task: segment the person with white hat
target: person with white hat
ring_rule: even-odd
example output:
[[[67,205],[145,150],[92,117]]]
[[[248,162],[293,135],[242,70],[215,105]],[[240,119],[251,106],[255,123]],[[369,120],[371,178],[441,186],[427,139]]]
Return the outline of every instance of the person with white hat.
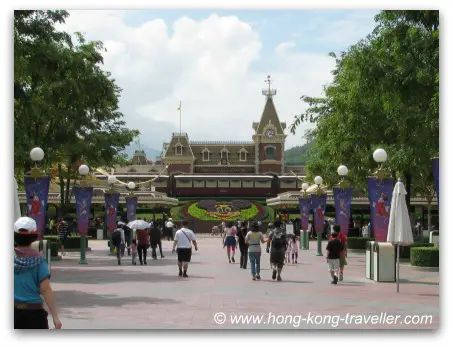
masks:
[[[56,308],[53,292],[49,281],[50,275],[47,263],[44,257],[37,251],[32,249],[31,245],[38,237],[36,221],[28,217],[21,217],[14,223],[14,240],[15,244],[14,265],[14,329],[49,329],[47,318],[48,314],[43,305],[42,294],[53,318],[54,325],[56,329],[61,329],[62,325],[59,319]]]

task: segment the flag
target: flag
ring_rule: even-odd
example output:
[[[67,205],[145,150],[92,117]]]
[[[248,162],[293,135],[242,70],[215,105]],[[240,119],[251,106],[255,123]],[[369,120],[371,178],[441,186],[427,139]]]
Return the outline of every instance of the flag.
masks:
[[[379,180],[374,177],[368,177],[368,186],[371,216],[372,230],[376,241],[381,242],[386,242],[388,230],[390,214],[391,200],[395,183],[394,179],[389,179]]]

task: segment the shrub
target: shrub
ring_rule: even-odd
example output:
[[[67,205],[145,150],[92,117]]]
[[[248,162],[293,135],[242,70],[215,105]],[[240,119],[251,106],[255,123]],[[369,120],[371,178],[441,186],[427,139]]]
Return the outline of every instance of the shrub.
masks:
[[[410,250],[410,258],[412,266],[433,267],[439,267],[439,247],[412,247]]]
[[[366,237],[348,237],[347,241],[347,245],[348,249],[366,249],[366,245],[368,241],[372,241],[376,240],[374,238]]]
[[[400,249],[400,258],[403,259],[409,259],[411,256],[411,248],[416,247],[434,247],[434,244],[427,242],[414,242],[413,244],[406,246],[402,246]]]
[[[49,240],[50,241],[51,257],[57,257],[58,255],[58,246],[59,248],[58,244]]]

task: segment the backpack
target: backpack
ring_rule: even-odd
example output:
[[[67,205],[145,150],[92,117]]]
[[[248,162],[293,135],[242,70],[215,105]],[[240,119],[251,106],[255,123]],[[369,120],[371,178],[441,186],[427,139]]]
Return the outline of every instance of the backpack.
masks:
[[[112,234],[112,242],[114,246],[119,246],[121,243],[121,233],[119,229],[115,229]]]
[[[280,230],[276,230],[272,238],[272,248],[278,249],[285,248],[286,244],[286,241],[284,233]]]

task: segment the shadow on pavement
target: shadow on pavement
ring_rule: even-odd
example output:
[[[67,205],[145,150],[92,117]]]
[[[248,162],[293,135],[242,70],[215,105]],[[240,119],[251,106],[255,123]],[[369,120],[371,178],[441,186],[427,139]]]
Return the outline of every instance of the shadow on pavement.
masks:
[[[62,310],[69,308],[94,307],[98,306],[103,307],[119,307],[132,304],[178,304],[180,301],[169,299],[146,297],[132,297],[134,296],[123,297],[112,295],[108,295],[96,294],[79,291],[63,291],[54,291],[55,299],[58,306]]]
[[[66,269],[58,269],[53,271],[52,278],[52,283],[67,283],[90,284],[120,283],[127,282],[143,282],[147,283],[160,282],[172,282],[181,281],[181,278],[177,276],[177,268],[174,275],[170,275],[159,273],[154,273],[132,272],[120,269],[116,270],[87,270],[82,277],[80,274],[80,270],[68,268]],[[190,269],[189,272],[189,276],[193,278],[204,279],[214,279],[214,277],[206,276],[190,276]]]

